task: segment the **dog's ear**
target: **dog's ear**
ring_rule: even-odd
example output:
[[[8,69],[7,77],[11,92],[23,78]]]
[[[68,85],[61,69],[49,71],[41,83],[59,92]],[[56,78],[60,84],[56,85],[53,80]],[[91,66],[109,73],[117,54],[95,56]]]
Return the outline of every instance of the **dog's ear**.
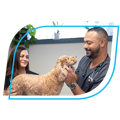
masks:
[[[64,67],[64,62],[61,61],[61,59],[57,59],[57,65],[59,62],[62,68]]]
[[[64,81],[66,79],[67,75],[67,71],[64,67],[62,68],[61,66],[59,73],[59,81]]]

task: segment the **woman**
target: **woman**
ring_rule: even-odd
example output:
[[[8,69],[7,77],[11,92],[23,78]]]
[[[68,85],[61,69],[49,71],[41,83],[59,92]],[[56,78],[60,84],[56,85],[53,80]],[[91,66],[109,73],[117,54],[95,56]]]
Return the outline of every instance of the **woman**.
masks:
[[[17,76],[17,75],[24,74],[33,74],[38,75],[38,74],[33,72],[29,70],[29,54],[27,49],[23,47],[18,47],[16,53],[15,58],[14,69],[13,74],[13,78]],[[6,90],[10,84],[11,75],[12,67],[14,53],[15,49],[14,48],[10,55],[7,63],[6,75],[5,80],[4,90]],[[11,90],[11,95],[17,95],[16,91],[12,89]],[[7,94],[8,96],[9,92],[8,90]]]

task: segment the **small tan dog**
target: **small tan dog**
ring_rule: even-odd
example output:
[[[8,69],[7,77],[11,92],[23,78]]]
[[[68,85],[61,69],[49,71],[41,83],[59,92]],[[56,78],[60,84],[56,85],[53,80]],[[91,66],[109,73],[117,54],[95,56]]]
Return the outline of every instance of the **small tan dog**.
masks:
[[[65,56],[63,56],[58,59],[56,64],[52,70],[48,73],[43,75],[38,75],[24,74],[16,76],[12,81],[12,88],[16,91],[18,95],[59,95],[63,86],[65,78],[67,77],[67,70],[65,68],[66,65],[68,67],[74,65],[77,61],[77,60],[76,56],[69,57]],[[73,67],[73,71],[75,70]],[[6,89],[9,90],[9,89],[10,88]]]

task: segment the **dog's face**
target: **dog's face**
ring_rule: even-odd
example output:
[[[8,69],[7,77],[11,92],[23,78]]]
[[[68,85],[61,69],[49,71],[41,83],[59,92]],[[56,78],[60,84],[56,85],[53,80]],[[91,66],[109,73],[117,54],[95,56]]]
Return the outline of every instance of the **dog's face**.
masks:
[[[62,81],[65,80],[66,76],[67,78],[67,69],[66,71],[65,66],[70,67],[68,66],[72,67],[72,65],[74,65],[77,61],[77,57],[75,56],[70,57],[64,56],[60,57],[57,61],[57,63],[59,67],[59,75],[60,79],[58,80]]]
[[[60,57],[57,61],[57,63],[61,63],[61,65],[62,67],[67,66],[68,67],[74,65],[77,61],[77,57],[75,56],[70,57],[64,56]]]

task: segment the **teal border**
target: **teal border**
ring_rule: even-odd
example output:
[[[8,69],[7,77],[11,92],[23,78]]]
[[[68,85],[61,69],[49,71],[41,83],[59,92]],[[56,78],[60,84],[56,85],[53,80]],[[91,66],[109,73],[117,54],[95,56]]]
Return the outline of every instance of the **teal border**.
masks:
[[[106,25],[94,26],[95,25],[91,26],[93,25],[89,26],[85,26],[87,25],[83,26],[85,25],[81,26],[77,25],[79,26],[71,26],[73,25],[65,26],[66,25],[62,26],[51,26],[47,25],[49,26],[41,26],[33,29],[27,32],[20,40],[15,49],[14,55],[13,58],[12,71],[11,75],[11,79],[9,93],[8,100],[81,100],[90,98],[95,96],[102,92],[108,85],[110,82],[113,76],[115,69],[116,65],[117,53],[118,42],[119,32],[119,26],[116,25],[112,26],[114,25],[110,26]],[[42,28],[46,28],[44,27],[116,27],[117,29],[117,34],[116,45],[115,54],[114,65],[112,73],[109,80],[105,86],[98,92],[94,94],[87,97],[77,98],[56,98],[58,97],[54,98],[10,98],[11,89],[12,83],[13,74],[14,68],[14,64],[16,51],[21,41],[27,34],[36,29]]]

